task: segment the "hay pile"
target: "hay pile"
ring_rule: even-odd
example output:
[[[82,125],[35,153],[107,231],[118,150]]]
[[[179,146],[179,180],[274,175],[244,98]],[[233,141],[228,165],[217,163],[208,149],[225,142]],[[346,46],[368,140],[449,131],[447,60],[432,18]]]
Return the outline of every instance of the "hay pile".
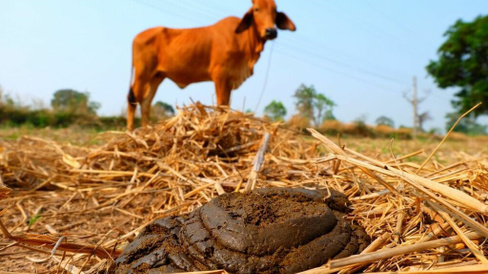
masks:
[[[488,235],[487,223],[488,158],[463,155],[455,162],[442,165],[437,161],[428,161],[424,167],[408,161],[413,156],[419,157],[421,151],[395,158],[383,155],[372,158],[347,148],[340,147],[313,130],[313,139],[239,112],[206,107],[198,105],[180,109],[178,116],[145,129],[138,129],[134,133],[108,132],[99,137],[107,140],[104,146],[78,147],[32,137],[23,137],[15,142],[0,141],[0,169],[2,182],[14,190],[0,201],[3,239],[0,243],[0,268],[12,271],[55,271],[61,269],[71,272],[93,273],[107,268],[125,245],[135,237],[142,227],[157,218],[190,211],[200,206],[219,194],[245,189],[248,180],[255,181],[258,187],[281,187],[332,188],[345,193],[353,203],[355,211],[347,217],[360,223],[375,241],[361,255],[331,261],[328,265],[314,271],[325,273],[336,271],[410,271],[439,269],[443,271],[464,267],[471,270],[488,271],[487,246],[483,241]],[[266,133],[271,135],[261,169],[257,172],[253,171],[254,160]],[[0,195],[9,191],[5,188],[0,188]]]

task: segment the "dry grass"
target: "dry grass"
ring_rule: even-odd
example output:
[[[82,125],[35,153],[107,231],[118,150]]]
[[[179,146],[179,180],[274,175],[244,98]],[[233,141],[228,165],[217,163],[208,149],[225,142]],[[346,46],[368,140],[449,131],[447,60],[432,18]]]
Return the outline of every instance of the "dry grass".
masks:
[[[123,132],[108,132],[99,136],[104,145],[80,146],[34,137],[22,137],[15,141],[0,141],[0,169],[2,181],[12,189],[0,188],[0,195],[6,195],[0,202],[4,236],[0,243],[0,268],[7,271],[22,272],[94,272],[107,267],[128,242],[136,236],[139,230],[154,219],[193,210],[219,194],[244,189],[250,177],[256,176],[257,187],[279,186],[317,188],[330,187],[345,193],[353,201],[354,211],[347,217],[361,223],[374,241],[364,254],[341,260],[335,260],[313,272],[350,271],[403,271],[416,274],[423,270],[466,271],[466,267],[476,273],[488,272],[487,247],[483,240],[488,236],[486,227],[488,178],[488,155],[484,143],[471,138],[444,145],[423,168],[418,169],[439,141],[432,140],[423,142],[405,141],[391,143],[387,140],[349,139],[336,141],[340,146],[314,131],[314,137],[305,137],[247,114],[198,106],[181,109],[176,117],[131,134]],[[266,132],[271,135],[262,168],[257,174],[252,172],[254,159]]]

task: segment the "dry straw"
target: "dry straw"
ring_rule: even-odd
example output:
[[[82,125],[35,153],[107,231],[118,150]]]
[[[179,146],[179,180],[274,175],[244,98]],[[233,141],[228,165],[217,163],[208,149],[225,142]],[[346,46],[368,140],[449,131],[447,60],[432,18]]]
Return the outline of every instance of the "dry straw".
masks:
[[[314,130],[310,130],[314,138],[308,137],[245,113],[197,105],[181,108],[175,117],[135,132],[105,132],[100,137],[106,145],[81,147],[25,136],[13,142],[0,141],[0,178],[10,189],[0,184],[1,227],[4,237],[0,244],[0,268],[15,272],[42,271],[48,272],[93,273],[110,266],[126,244],[134,238],[145,225],[158,218],[190,211],[222,193],[269,186],[319,188],[331,188],[344,192],[353,201],[353,212],[346,217],[364,226],[374,241],[363,253],[348,258],[331,260],[327,265],[306,272],[311,273],[387,272],[418,273],[425,271],[479,273],[488,271],[485,255],[487,250],[484,240],[488,234],[486,227],[488,170],[488,158],[480,154],[476,157],[460,152],[445,158],[442,165],[438,158],[428,162],[421,168],[411,157],[427,157],[422,150],[401,151],[401,155],[393,157],[373,151],[360,153],[354,149],[338,145]],[[220,270],[205,273],[225,273]],[[439,150],[441,156],[447,152]]]

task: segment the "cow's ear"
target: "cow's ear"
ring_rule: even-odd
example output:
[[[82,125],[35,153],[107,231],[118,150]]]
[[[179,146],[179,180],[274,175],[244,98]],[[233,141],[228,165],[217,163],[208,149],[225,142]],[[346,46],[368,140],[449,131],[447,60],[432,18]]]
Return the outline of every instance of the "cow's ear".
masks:
[[[296,31],[296,27],[294,24],[288,17],[285,13],[281,12],[277,12],[276,20],[276,24],[279,29],[286,30]]]
[[[235,33],[239,34],[247,29],[252,25],[253,21],[253,12],[251,8],[243,17],[239,23],[235,31]]]

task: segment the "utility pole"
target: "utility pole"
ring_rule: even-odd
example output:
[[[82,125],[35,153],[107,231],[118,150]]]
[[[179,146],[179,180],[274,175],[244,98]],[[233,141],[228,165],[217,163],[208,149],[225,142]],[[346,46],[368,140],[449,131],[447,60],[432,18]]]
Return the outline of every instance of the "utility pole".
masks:
[[[418,131],[420,128],[420,118],[418,112],[418,105],[427,98],[425,97],[419,100],[417,93],[417,79],[415,75],[413,78],[413,95],[412,99],[409,98],[405,92],[404,96],[407,101],[413,106],[413,119],[412,136],[415,140],[416,139]],[[422,115],[428,115],[427,112]]]

